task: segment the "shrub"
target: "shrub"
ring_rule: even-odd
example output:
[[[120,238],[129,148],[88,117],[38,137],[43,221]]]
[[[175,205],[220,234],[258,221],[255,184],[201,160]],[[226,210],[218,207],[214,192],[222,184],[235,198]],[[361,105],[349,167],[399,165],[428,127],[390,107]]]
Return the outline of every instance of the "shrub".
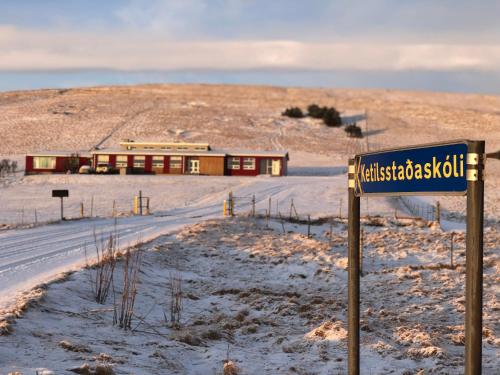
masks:
[[[328,108],[326,107],[321,107],[316,104],[312,104],[308,106],[308,115],[313,118],[322,119],[327,111],[328,111]]]
[[[66,171],[70,171],[72,173],[77,173],[79,169],[79,159],[80,157],[78,153],[72,153],[69,157],[65,159],[64,163],[64,167]]]
[[[139,276],[141,261],[141,250],[137,249],[134,251],[127,249],[124,255],[123,266],[123,288],[120,296],[119,294],[117,302],[115,298],[114,309],[113,324],[116,325],[125,330],[131,329],[131,322],[134,315],[134,309],[137,292],[137,286],[139,282]]]
[[[361,128],[356,125],[356,123],[348,125],[345,129],[344,129],[347,134],[348,132],[349,137],[358,138],[362,138],[363,136]]]
[[[285,116],[293,118],[303,118],[304,116],[303,112],[302,111],[299,107],[290,107],[292,108],[287,108],[282,114],[282,116]]]
[[[87,265],[89,272],[90,281],[95,301],[100,304],[104,304],[106,300],[113,282],[114,273],[116,262],[116,258],[118,251],[118,237],[115,226],[115,232],[110,234],[106,240],[103,235],[99,241],[95,232],[94,233],[94,239],[96,259],[96,263],[94,267],[90,267],[89,263],[87,259]],[[85,247],[85,254],[87,258],[87,251]]]
[[[332,127],[339,127],[342,125],[342,121],[339,112],[333,107],[329,107],[326,111],[323,116],[323,120],[326,125]]]

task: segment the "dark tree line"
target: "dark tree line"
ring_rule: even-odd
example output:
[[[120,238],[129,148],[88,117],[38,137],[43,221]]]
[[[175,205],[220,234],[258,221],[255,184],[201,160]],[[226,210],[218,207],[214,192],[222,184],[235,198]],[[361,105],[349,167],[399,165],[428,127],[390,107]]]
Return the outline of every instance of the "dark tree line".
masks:
[[[304,114],[300,107],[295,107],[287,108],[281,115],[286,116],[293,118],[302,118],[308,116],[313,118],[322,119],[325,125],[332,127],[338,127],[342,126],[342,120],[339,112],[333,107],[327,107],[325,106],[321,107],[316,104],[310,104],[307,109],[307,114]]]

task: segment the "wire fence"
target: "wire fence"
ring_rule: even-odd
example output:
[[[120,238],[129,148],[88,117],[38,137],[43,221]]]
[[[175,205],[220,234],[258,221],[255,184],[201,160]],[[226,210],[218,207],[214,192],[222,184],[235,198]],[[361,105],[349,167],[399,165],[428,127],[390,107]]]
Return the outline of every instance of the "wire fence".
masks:
[[[65,220],[73,220],[98,217],[103,218],[131,216],[135,214],[139,214],[138,204],[135,197],[128,199],[111,199],[110,197],[98,196],[90,196],[84,198],[77,202],[64,199],[63,204],[63,215]],[[56,222],[61,220],[60,204],[59,199],[54,199],[52,204],[48,205],[46,201],[27,202],[27,205],[15,210],[10,210],[2,214],[0,218],[0,227],[33,226],[41,225]],[[143,197],[142,208],[143,206],[142,214],[150,214],[149,197]]]
[[[402,206],[406,208],[408,212],[412,215],[423,219],[427,221],[440,221],[440,207],[438,202],[434,205],[425,202],[412,199],[406,196],[399,196],[398,199]]]

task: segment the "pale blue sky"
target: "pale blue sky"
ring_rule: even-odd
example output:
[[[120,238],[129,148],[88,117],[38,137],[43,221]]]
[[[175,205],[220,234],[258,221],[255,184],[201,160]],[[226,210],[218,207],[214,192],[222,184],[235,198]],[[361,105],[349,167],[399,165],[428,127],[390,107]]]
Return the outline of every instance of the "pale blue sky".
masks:
[[[0,90],[42,87],[59,87],[69,84],[87,85],[117,83],[198,81],[232,83],[281,84],[299,86],[334,86],[371,87],[500,93],[500,28],[498,24],[500,0],[461,1],[395,0],[303,0],[121,0],[1,0],[0,5]]]

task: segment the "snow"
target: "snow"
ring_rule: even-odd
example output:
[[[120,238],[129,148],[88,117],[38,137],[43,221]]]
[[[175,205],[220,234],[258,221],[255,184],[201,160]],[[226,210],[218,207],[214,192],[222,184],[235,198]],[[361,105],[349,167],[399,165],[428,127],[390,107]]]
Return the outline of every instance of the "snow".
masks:
[[[16,160],[23,169],[23,153],[53,149],[88,149],[97,144],[112,148],[122,138],[206,141],[214,147],[289,151],[290,159],[288,178],[256,177],[43,175],[39,176],[8,176],[0,180],[0,375],[13,371],[59,374],[83,365],[110,364],[117,373],[158,374],[221,374],[225,360],[235,364],[243,374],[344,374],[346,370],[346,267],[347,157],[365,150],[462,138],[485,138],[488,153],[500,148],[498,97],[360,90],[303,90],[288,88],[159,85],[116,88],[98,88],[9,93],[0,94],[0,128],[5,137],[0,150],[0,158]],[[463,373],[465,197],[407,197],[410,201],[426,207],[441,202],[441,226],[409,218],[413,214],[396,198],[361,199],[363,226],[363,250],[361,358],[364,373],[379,374]],[[91,249],[95,238],[116,231],[121,251],[136,244],[145,252],[133,334],[112,326],[112,300],[101,306],[92,301],[84,248]],[[495,374],[499,366],[499,263],[500,161],[488,159],[485,186],[485,242],[483,374]],[[279,113],[290,104],[304,107],[314,102],[339,107],[346,118],[359,116],[358,124],[368,136],[361,140],[347,139],[342,129],[329,129],[316,120],[283,118]],[[168,305],[168,280],[171,272],[181,272],[185,295],[182,328],[174,331],[163,319]],[[133,197],[140,192],[151,199],[151,216],[131,216]],[[222,219],[222,202],[233,191],[238,219]],[[71,192],[65,203],[65,222],[59,221],[59,199],[50,198],[52,188]],[[302,221],[311,215],[311,238],[306,238],[307,225],[289,222],[293,204]],[[257,215],[265,215],[271,197],[271,221],[242,218],[250,213],[254,195]],[[454,232],[454,267],[449,267],[450,232]],[[117,268],[116,290],[120,289],[122,262]],[[72,115],[62,115],[58,108],[72,107]],[[326,223],[313,221],[328,216]],[[82,202],[85,218],[79,217]]]
[[[28,374],[41,369],[59,374],[86,364],[91,368],[100,365],[110,365],[116,373],[205,375],[221,373],[225,362],[230,361],[245,374],[346,374],[346,337],[347,276],[345,260],[346,241],[343,223],[335,223],[333,246],[328,245],[327,225],[316,228],[318,235],[311,238],[304,237],[305,226],[288,223],[287,233],[267,228],[266,221],[243,217],[212,220],[186,227],[172,235],[162,236],[139,247],[143,253],[138,294],[131,332],[113,326],[113,296],[103,306],[93,302],[88,268],[66,276],[57,283],[41,286],[37,298],[31,299],[30,308],[11,326],[14,332],[8,336],[0,336],[0,369]],[[453,375],[463,373],[463,362],[464,276],[463,255],[459,255],[456,270],[442,266],[448,259],[446,248],[447,233],[413,225],[401,227],[388,223],[384,227],[364,225],[366,235],[362,278],[361,341],[361,364],[364,372],[373,374],[430,372]],[[500,363],[497,356],[500,341],[498,334],[498,290],[497,283],[500,231],[491,229],[485,234],[485,300],[483,356],[483,374],[494,375]],[[184,295],[180,329],[175,329],[168,323],[170,302],[169,279],[174,272],[181,276]],[[115,290],[120,293],[123,262],[118,263],[115,276]],[[464,251],[464,235],[457,235],[457,254]]]

